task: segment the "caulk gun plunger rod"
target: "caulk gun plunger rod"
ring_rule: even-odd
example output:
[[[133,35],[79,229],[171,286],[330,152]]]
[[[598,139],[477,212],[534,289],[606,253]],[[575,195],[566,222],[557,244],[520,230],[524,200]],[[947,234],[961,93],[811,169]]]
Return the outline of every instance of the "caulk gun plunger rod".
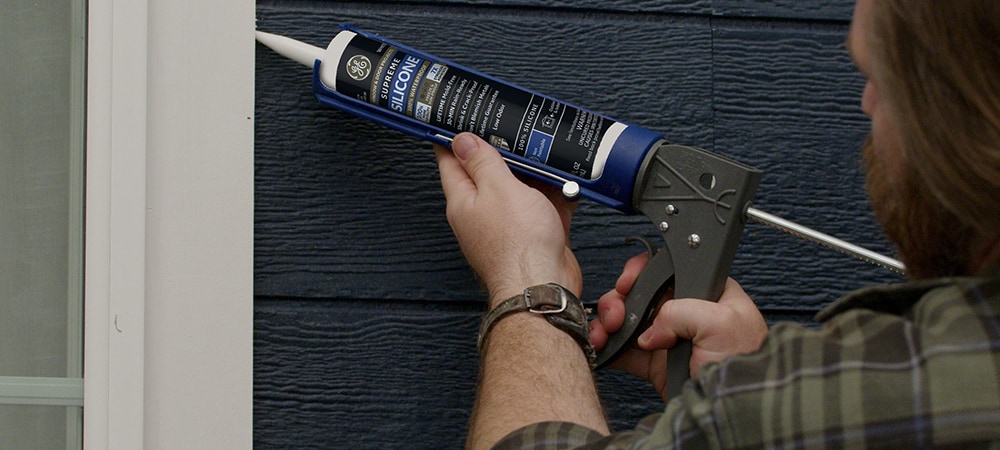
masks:
[[[747,216],[760,223],[771,226],[779,230],[845,253],[866,261],[905,275],[905,266],[899,261],[820,232],[751,207],[747,211]]]

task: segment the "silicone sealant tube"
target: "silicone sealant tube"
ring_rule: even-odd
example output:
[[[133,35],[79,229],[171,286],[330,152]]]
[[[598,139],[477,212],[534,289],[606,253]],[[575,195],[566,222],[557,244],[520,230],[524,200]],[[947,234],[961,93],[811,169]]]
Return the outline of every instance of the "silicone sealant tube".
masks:
[[[433,140],[436,135],[449,137],[466,130],[479,136],[514,159],[564,179],[579,182],[584,196],[626,212],[632,212],[632,193],[637,173],[644,157],[650,148],[664,140],[660,135],[548,97],[345,25],[330,43],[316,72],[320,83],[314,83],[314,90],[320,101],[373,119],[406,132]],[[521,171],[544,181],[553,181],[530,171]]]

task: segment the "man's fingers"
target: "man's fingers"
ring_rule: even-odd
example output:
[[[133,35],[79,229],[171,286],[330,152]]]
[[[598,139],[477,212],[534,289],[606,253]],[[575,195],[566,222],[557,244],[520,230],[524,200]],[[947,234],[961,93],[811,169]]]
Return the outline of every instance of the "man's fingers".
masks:
[[[670,300],[663,305],[654,319],[653,324],[637,339],[639,347],[648,350],[671,348],[681,339],[691,340],[696,347],[696,353],[692,356],[691,369],[696,372],[700,366],[706,363],[720,360],[732,355],[749,353],[758,349],[767,333],[767,326],[752,300],[745,293],[736,281],[729,279],[719,303],[690,298]]]
[[[624,303],[624,297],[614,290],[612,290],[602,296],[598,301],[598,317],[591,322],[591,340],[596,349],[600,349],[604,347],[610,334],[619,331],[624,323],[625,312]]]
[[[598,316],[592,323],[591,339],[596,349],[601,349],[607,341],[608,335],[618,332],[624,324],[625,316],[625,300],[639,274],[645,267],[649,259],[648,253],[643,253],[628,259],[616,283],[616,288],[606,293],[599,299],[597,308]]]
[[[460,162],[450,150],[439,145],[434,144],[434,149],[439,169],[442,186],[446,199],[455,199],[459,192],[470,189],[475,190],[475,184],[469,176]]]
[[[679,339],[691,340],[697,337],[699,328],[705,324],[719,320],[719,315],[728,312],[717,303],[703,300],[686,298],[670,300],[662,305],[652,324],[638,339],[638,343],[641,348],[647,349],[670,348],[674,346]]]
[[[512,178],[510,170],[497,150],[481,139],[470,133],[460,133],[454,138],[451,149],[472,180],[479,186],[483,186],[495,183],[509,182]]]
[[[649,254],[644,252],[629,259],[626,263],[621,274],[616,282],[615,290],[624,296],[627,296],[639,275],[649,261]]]

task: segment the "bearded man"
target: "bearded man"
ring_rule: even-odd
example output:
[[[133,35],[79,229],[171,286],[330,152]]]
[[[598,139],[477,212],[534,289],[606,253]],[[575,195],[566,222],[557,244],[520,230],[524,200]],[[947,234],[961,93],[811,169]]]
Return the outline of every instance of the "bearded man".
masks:
[[[751,299],[730,279],[719,302],[675,298],[664,303],[650,329],[614,365],[646,379],[665,393],[665,352],[681,338],[693,341],[692,379],[661,413],[645,418],[635,429],[610,434],[584,353],[570,335],[535,314],[510,314],[491,328],[484,345],[479,391],[468,440],[469,447],[535,448],[782,447],[1000,447],[1000,1],[858,0],[848,38],[849,53],[867,79],[861,103],[873,126],[863,152],[872,207],[907,267],[909,283],[866,288],[840,299],[819,314],[820,330],[784,322],[768,329]],[[489,290],[491,308],[533,286],[554,282],[578,296],[582,275],[566,239],[572,207],[517,182],[494,149],[469,133],[456,137],[452,151],[436,148],[450,222],[466,256]],[[627,262],[615,289],[602,297],[589,336],[598,349],[623,324],[623,300],[646,261],[642,255]]]

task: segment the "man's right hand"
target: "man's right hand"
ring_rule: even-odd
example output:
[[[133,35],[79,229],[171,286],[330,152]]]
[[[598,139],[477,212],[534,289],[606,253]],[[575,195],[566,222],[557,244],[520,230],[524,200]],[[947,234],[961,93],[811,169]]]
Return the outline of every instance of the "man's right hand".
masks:
[[[757,350],[767,334],[767,325],[756,306],[735,280],[729,278],[718,302],[695,299],[671,299],[670,293],[664,296],[663,302],[652,324],[637,340],[637,346],[627,350],[610,367],[627,371],[652,383],[662,397],[666,391],[666,352],[681,339],[691,340],[694,345],[690,364],[691,376],[695,377],[702,365],[724,359],[731,355],[749,353]],[[626,263],[614,289],[603,295],[598,301],[598,317],[591,322],[591,340],[597,350],[601,349],[607,343],[608,335],[618,331],[624,323],[625,310],[624,301],[636,279],[649,260],[645,253],[632,258]]]

